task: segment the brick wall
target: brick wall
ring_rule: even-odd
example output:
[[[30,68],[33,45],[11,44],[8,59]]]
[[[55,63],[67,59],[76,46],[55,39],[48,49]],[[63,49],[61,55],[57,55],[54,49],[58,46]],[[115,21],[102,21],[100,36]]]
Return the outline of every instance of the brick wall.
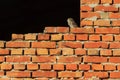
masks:
[[[12,34],[11,39],[11,41],[0,41],[0,80],[88,80],[92,77],[95,76],[103,80],[112,80],[116,79],[119,80],[120,78],[120,27],[119,29],[120,23],[120,12],[119,14],[120,8],[120,1],[118,0],[81,0],[81,9],[80,13],[81,24],[79,28],[59,27],[45,27],[45,29],[43,33],[39,33],[17,34]]]

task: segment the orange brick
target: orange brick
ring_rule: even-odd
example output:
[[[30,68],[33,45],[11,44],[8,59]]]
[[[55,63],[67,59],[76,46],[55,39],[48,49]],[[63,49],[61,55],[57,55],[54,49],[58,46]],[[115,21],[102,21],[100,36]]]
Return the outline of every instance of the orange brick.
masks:
[[[10,71],[5,74],[9,77],[14,77],[21,78],[26,77],[30,77],[30,72],[26,71]]]
[[[6,62],[30,62],[30,56],[7,56],[6,58]]]
[[[82,6],[80,7],[81,11],[92,11],[92,8],[89,6]]]
[[[101,0],[101,3],[107,3],[111,4],[112,2],[112,0]]]
[[[43,70],[51,70],[51,64],[40,64],[40,69]]]
[[[116,79],[120,78],[120,72],[110,72],[110,78],[112,78]]]
[[[25,64],[14,64],[14,69],[17,70],[25,70]]]
[[[100,51],[100,55],[105,56],[112,56],[112,51],[108,49],[103,49],[101,50]]]
[[[120,20],[115,20],[113,21],[112,22],[112,26],[120,26]]]
[[[113,56],[120,56],[120,50],[118,49],[114,49],[113,52]]]
[[[109,60],[109,62],[114,63],[120,63],[120,57],[110,57]]]
[[[110,21],[108,20],[96,20],[98,21],[94,21],[94,25],[97,26],[110,26]]]
[[[92,69],[95,70],[103,70],[103,65],[101,64],[92,64]]]
[[[93,56],[84,56],[83,61],[89,63],[87,62],[98,63],[107,62],[107,58],[105,57]]]
[[[119,28],[96,28],[95,32],[98,33],[104,34],[102,33],[109,34],[118,34],[119,32]]]
[[[75,42],[68,41],[64,42],[59,42],[58,44],[59,48],[82,48],[82,43],[80,42]]]
[[[36,54],[35,51],[37,50],[30,48],[26,48],[28,49],[24,49],[24,54],[27,55],[35,55]]]
[[[54,64],[53,67],[54,70],[64,70],[64,64]]]
[[[0,80],[11,80],[8,78],[0,78]],[[3,74],[5,73],[3,72],[0,73]],[[1,75],[3,76],[5,75]]]
[[[4,56],[0,56],[0,62],[4,62],[5,61],[5,57]]]
[[[109,18],[113,18],[118,19],[120,18],[120,13],[110,13],[109,16]]]
[[[108,72],[84,72],[84,77],[87,78],[91,78],[92,76],[96,76],[100,78],[107,78],[108,76]]]
[[[117,65],[117,70],[120,70],[120,65]]]
[[[1,64],[1,70],[11,70],[12,68],[12,64]]]
[[[73,77],[74,78],[78,77],[82,77],[82,72],[75,72],[65,71],[61,71],[63,72],[58,72],[58,77]]]
[[[24,40],[24,35],[22,34],[12,34],[12,40]]]
[[[38,78],[35,80],[50,80],[47,78]]]
[[[61,54],[61,50],[59,49],[50,49],[50,55],[60,55]]]
[[[59,33],[68,33],[69,31],[69,27],[61,27],[63,26],[59,27],[60,26],[56,27],[56,32]]]
[[[114,0],[114,4],[120,4],[120,0]]]
[[[80,27],[81,26],[92,26],[93,25],[93,21],[89,20],[82,20],[81,23]]]
[[[96,41],[100,41],[100,35],[90,35],[89,38],[89,40]]]
[[[36,40],[36,38],[37,34],[29,33],[30,34],[25,34],[25,40]]]
[[[49,77],[47,78],[53,78],[57,77],[57,73],[52,71],[34,71],[33,73],[32,71],[32,76],[35,77],[47,77],[45,78]]]
[[[104,64],[104,69],[107,70],[116,70],[116,66],[111,64],[106,64],[105,66]]]
[[[71,31],[69,32],[74,33],[94,33],[94,28],[71,28]]]
[[[79,48],[75,49],[75,55],[86,55],[86,50],[84,49]]]
[[[4,71],[0,71],[0,77],[3,77],[4,75]],[[0,80],[2,80],[1,78]],[[4,78],[3,80],[5,80]],[[6,78],[6,80],[7,80],[7,79]]]
[[[23,50],[21,49],[11,49],[11,54],[13,55],[17,55],[15,54],[19,55],[22,55],[23,54]]]
[[[66,64],[66,70],[77,70],[77,64]]]
[[[114,35],[115,41],[120,41],[120,35]]]
[[[48,34],[38,34],[38,40],[49,40],[50,39],[50,35]]]
[[[99,2],[99,0],[81,0],[81,3],[84,4],[98,4]]]
[[[90,70],[90,65],[86,64],[80,64],[79,66],[79,70]]]
[[[27,70],[38,70],[38,64],[27,64]]]
[[[5,42],[4,41],[0,41],[0,47],[4,48],[3,47],[5,46]]]
[[[84,48],[108,48],[108,43],[104,42],[85,42],[84,44]]]
[[[54,41],[61,40],[62,40],[62,34],[52,34],[51,36],[51,40],[56,40]]]
[[[56,48],[56,42],[32,42],[32,48]]]
[[[68,56],[60,56],[57,62],[60,63],[81,63],[81,58],[80,57]]]
[[[54,56],[32,56],[32,62],[39,62],[44,63],[42,62],[52,63],[56,62],[56,57]]]
[[[64,34],[64,40],[75,40],[75,34]]]
[[[120,42],[111,42],[110,44],[110,48],[120,48]]]
[[[48,26],[50,27],[45,27],[44,33],[56,33],[56,27],[52,27]]]
[[[22,41],[8,41],[10,42],[6,42],[6,47],[11,48],[23,48],[30,47],[30,42]]]
[[[76,40],[88,40],[88,34],[76,34]]]
[[[9,49],[0,49],[0,55],[9,55],[9,51],[10,53]]]
[[[113,35],[102,35],[102,41],[113,41]]]
[[[66,48],[62,49],[62,54],[65,55],[73,55],[74,53],[73,49],[69,48]]]
[[[37,55],[48,55],[48,49],[43,49],[37,48]]]
[[[88,49],[87,54],[90,55],[99,55],[99,50],[95,49]]]
[[[82,17],[80,18],[89,18],[97,16],[95,17],[100,18],[100,13],[96,12],[81,12],[80,16]]]

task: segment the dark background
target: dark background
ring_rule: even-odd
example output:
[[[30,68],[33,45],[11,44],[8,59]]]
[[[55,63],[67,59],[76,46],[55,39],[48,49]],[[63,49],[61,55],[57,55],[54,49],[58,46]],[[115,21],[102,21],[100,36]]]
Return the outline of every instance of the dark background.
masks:
[[[38,33],[43,32],[45,26],[68,26],[66,21],[68,17],[73,17],[78,24],[78,26],[80,21],[79,18],[80,13],[79,12],[80,3],[79,1],[81,0],[1,0],[0,3],[0,40],[10,40],[11,38],[11,34],[14,33],[18,34],[23,33],[21,34],[28,33]]]

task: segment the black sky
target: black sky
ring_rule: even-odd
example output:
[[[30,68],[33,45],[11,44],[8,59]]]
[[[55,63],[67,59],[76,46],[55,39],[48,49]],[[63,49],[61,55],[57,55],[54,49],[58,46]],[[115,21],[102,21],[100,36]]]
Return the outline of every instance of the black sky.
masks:
[[[73,17],[79,25],[79,0],[0,0],[0,28],[1,26],[0,33],[0,40],[10,40],[12,32],[13,33],[35,33],[42,32],[45,26],[67,26],[66,18],[67,19],[69,17]]]

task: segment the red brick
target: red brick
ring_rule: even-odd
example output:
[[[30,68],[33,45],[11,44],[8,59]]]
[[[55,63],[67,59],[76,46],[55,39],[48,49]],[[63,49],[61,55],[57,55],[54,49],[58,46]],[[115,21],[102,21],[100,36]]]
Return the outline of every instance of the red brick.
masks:
[[[82,11],[92,11],[92,8],[89,6],[81,6],[80,9]]]
[[[56,57],[52,56],[32,56],[32,62],[38,62],[42,63],[47,62],[48,63],[52,63],[56,62]]]
[[[120,72],[110,72],[110,78],[112,78],[116,79],[120,78]]]
[[[64,34],[64,40],[75,40],[75,34]]]
[[[62,34],[51,34],[51,40],[58,41],[58,40],[62,40]]]
[[[26,48],[28,49],[24,49],[24,54],[27,55],[35,55],[36,54],[35,51],[37,50],[30,48]]]
[[[25,70],[25,64],[14,64],[14,69],[17,70]]]
[[[56,42],[32,42],[32,48],[56,48]]]
[[[84,49],[79,48],[75,49],[75,55],[86,55],[86,50]]]
[[[113,18],[118,19],[120,18],[120,13],[109,13],[109,18]]]
[[[82,20],[81,23],[80,27],[81,26],[92,26],[93,25],[93,21],[89,20]]]
[[[81,0],[81,3],[84,4],[98,4],[99,2],[99,0]]]
[[[53,78],[57,77],[57,73],[52,71],[34,71],[33,73],[32,71],[32,76],[35,77],[48,77]]]
[[[105,57],[93,56],[84,56],[83,61],[89,63],[87,62],[98,63],[107,62],[107,58]]]
[[[100,78],[107,78],[108,77],[108,73],[106,72],[84,72],[84,77],[87,78],[91,78],[92,76],[96,76]]]
[[[98,21],[94,21],[94,25],[97,26],[111,26],[110,23],[110,21],[108,20],[96,20]]]
[[[70,32],[73,33],[94,33],[94,28],[71,28]]]
[[[64,42],[59,42],[58,44],[59,48],[82,48],[82,43],[80,42],[75,42],[68,41]]]
[[[88,64],[80,64],[79,66],[79,70],[90,70],[90,65]]]
[[[96,28],[95,32],[98,33],[104,34],[102,33],[107,34],[118,34],[119,32],[119,28]]]
[[[120,26],[120,20],[115,20],[113,21],[112,22],[112,26]]]
[[[56,27],[56,32],[59,33],[68,33],[69,31],[69,27]]]
[[[3,77],[4,75],[4,71],[0,71],[0,77]],[[0,80],[1,80],[1,79],[0,78]],[[4,80],[4,79],[3,78],[3,80]]]
[[[114,49],[113,52],[113,56],[120,56],[120,50],[118,49]]]
[[[4,63],[2,64],[1,65],[1,70],[11,70],[12,68],[12,64],[8,64]]]
[[[57,62],[60,63],[81,63],[81,58],[80,57],[68,56],[61,56],[59,57]]]
[[[103,49],[101,50],[100,51],[100,55],[105,56],[112,56],[112,51],[108,49]]]
[[[60,55],[61,54],[61,50],[59,49],[50,49],[50,55]]]
[[[120,57],[110,57],[109,60],[109,62],[114,63],[120,63]]]
[[[110,44],[110,48],[120,48],[120,42],[111,42]]]
[[[93,9],[96,11],[109,11],[107,12],[111,11],[109,12],[115,11],[119,11],[117,10],[119,9],[114,6],[104,6],[101,5],[97,6]]]
[[[113,41],[113,35],[102,35],[102,41]]]
[[[92,70],[103,70],[103,65],[101,64],[92,64]]]
[[[101,3],[107,3],[111,4],[112,2],[112,0],[101,0]]]
[[[66,70],[77,70],[77,64],[66,64]]]
[[[80,16],[82,17],[80,18],[88,18],[95,17],[100,18],[100,13],[96,12],[81,12]],[[89,1],[88,0],[88,2],[89,2]]]
[[[88,34],[76,34],[76,40],[88,40]]]
[[[104,70],[116,70],[116,66],[112,64],[108,64],[104,65]]]
[[[48,49],[45,49],[37,48],[37,55],[48,55]]]
[[[120,41],[120,35],[114,35],[115,41]]]
[[[82,72],[75,72],[65,71],[61,71],[63,72],[58,72],[58,77],[76,77],[74,78],[78,77],[82,77]]]
[[[62,54],[65,55],[73,55],[74,53],[73,49],[69,48],[66,48],[62,49]]]
[[[89,38],[89,40],[96,41],[100,41],[100,35],[90,35]]]
[[[29,33],[30,34],[25,34],[25,40],[36,40],[36,38],[37,34]]]
[[[38,64],[27,64],[27,70],[38,70]]]
[[[11,54],[14,55],[22,55],[23,54],[23,50],[21,49],[11,49]]]
[[[25,77],[27,77],[25,78],[30,77],[30,72],[26,71],[9,71],[11,72],[7,72],[6,75],[6,76],[10,77],[14,77],[21,78]]]
[[[108,48],[108,43],[104,42],[85,42],[84,44],[84,48]]]
[[[99,55],[99,50],[97,49],[88,49],[87,54],[90,55]]]
[[[22,34],[12,34],[12,40],[24,40],[24,35]]]
[[[44,33],[56,33],[56,27],[52,27],[48,26],[50,27],[45,27]]]
[[[54,70],[64,70],[64,64],[54,64],[53,67]]]
[[[9,55],[9,49],[0,49],[0,55]]]
[[[4,56],[0,56],[0,62],[4,62],[5,61],[5,57]]]
[[[48,64],[46,64],[42,63],[44,64],[40,64],[40,69],[43,70],[51,70],[51,64],[46,63]]]
[[[30,42],[22,41],[8,41],[10,42],[6,42],[6,47],[11,48],[23,48],[30,47]]]
[[[4,41],[0,41],[0,47],[4,48],[3,47],[5,46],[5,42]]]
[[[6,58],[6,62],[30,62],[30,56],[7,56]]]
[[[49,40],[50,39],[50,35],[48,34],[38,34],[38,40]]]
[[[120,4],[120,0],[114,0],[114,4]]]

